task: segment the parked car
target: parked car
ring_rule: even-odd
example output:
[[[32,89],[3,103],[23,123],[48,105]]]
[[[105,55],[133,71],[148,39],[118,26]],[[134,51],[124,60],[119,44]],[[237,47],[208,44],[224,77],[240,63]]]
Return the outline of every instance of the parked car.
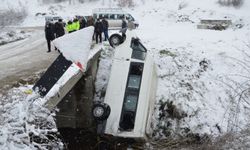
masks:
[[[103,102],[95,102],[92,109],[93,118],[94,117],[98,124],[97,130],[99,134],[104,134],[111,135],[119,137],[132,138],[136,138],[145,139],[147,135],[152,133],[150,126],[152,113],[153,113],[155,98],[157,83],[157,75],[155,65],[153,59],[137,37],[136,37],[132,31],[127,31],[126,40],[121,44],[115,48],[115,52],[112,67],[105,97]]]
[[[93,17],[95,20],[99,18],[103,18],[105,17],[109,23],[109,27],[112,29],[113,28],[121,28],[122,24],[122,18],[123,20],[124,16],[126,21],[132,21],[130,22],[134,23],[135,27],[138,27],[139,25],[139,23],[135,20],[133,16],[125,11],[124,11],[120,8],[98,8],[93,10]]]

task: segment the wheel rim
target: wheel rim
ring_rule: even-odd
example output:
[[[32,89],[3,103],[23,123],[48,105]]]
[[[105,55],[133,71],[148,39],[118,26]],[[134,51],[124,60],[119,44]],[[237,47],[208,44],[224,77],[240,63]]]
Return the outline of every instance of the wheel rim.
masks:
[[[104,113],[104,109],[101,107],[95,107],[93,111],[93,115],[96,117],[101,117]]]
[[[112,40],[113,45],[119,45],[120,41],[118,37],[113,37]]]

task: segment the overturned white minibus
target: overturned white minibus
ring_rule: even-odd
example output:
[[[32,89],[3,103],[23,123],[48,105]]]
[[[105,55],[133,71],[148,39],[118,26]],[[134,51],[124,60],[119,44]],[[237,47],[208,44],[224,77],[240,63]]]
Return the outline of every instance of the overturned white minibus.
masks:
[[[153,59],[149,54],[146,49],[132,31],[127,31],[126,36],[126,40],[120,45],[116,47],[109,81],[105,97],[103,102],[96,102],[92,110],[93,116],[97,120],[98,124],[98,131],[99,133],[128,138],[146,138],[146,135],[152,133],[150,126],[151,122],[151,118],[154,106],[157,83],[157,77],[155,65]]]

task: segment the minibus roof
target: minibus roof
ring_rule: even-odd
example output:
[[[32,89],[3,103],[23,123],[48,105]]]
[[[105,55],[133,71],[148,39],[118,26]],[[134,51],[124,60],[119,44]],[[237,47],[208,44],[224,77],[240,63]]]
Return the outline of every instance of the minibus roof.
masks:
[[[127,14],[127,12],[123,11],[122,8],[97,8],[93,10],[93,14],[112,14],[110,13],[115,14],[113,13],[118,14]]]

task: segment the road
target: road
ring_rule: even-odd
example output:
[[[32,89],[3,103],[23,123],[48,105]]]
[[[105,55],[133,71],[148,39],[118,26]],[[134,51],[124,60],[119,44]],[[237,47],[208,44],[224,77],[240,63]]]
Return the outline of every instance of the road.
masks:
[[[47,46],[44,33],[43,27],[31,27],[27,28],[22,28],[22,30],[32,32],[32,34],[29,38],[19,41],[1,46],[0,47],[0,89],[6,87],[14,82],[19,80],[21,78],[26,78],[38,72],[47,68],[55,59],[58,55],[58,51],[52,51],[51,53],[47,53]]]

